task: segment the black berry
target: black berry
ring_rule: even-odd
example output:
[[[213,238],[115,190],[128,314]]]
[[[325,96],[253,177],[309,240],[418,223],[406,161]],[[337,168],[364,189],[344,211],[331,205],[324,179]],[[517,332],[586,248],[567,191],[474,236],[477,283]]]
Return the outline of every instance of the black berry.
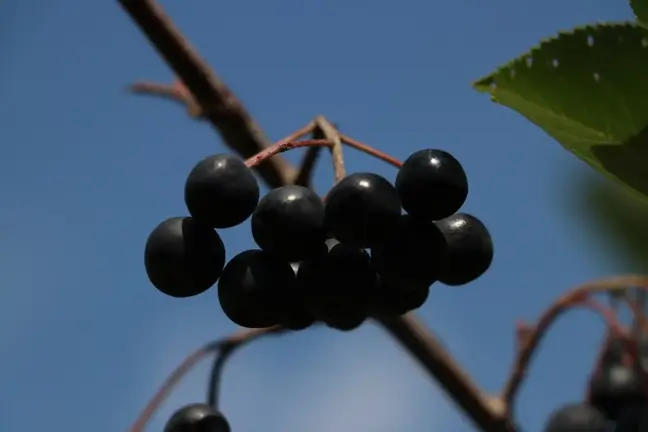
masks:
[[[614,421],[618,420],[622,412],[629,407],[648,403],[646,397],[645,384],[636,368],[630,365],[626,365],[619,363],[613,365],[602,365],[592,378],[590,385],[589,400],[591,404],[606,414],[608,418]]]
[[[329,192],[326,198],[325,211],[325,224],[331,235],[342,243],[367,248],[377,245],[390,233],[397,224],[401,213],[401,205],[396,190],[384,177],[370,173],[355,173],[346,177],[336,184]]]
[[[377,315],[401,315],[421,307],[426,302],[430,292],[430,285],[408,285],[405,290],[403,285],[388,282],[381,279],[375,292],[372,297],[372,312]]]
[[[371,267],[369,256],[365,250],[341,243],[333,244],[329,250],[303,262],[300,266],[297,275],[299,284],[307,293],[308,302],[313,315],[330,327],[342,330],[352,330],[361,325],[368,316],[371,299],[377,284],[377,276]]]
[[[463,285],[475,280],[487,271],[492,262],[494,253],[492,240],[489,232],[483,223],[473,215],[459,213],[436,222],[435,223],[446,239],[446,251],[438,280],[446,285],[455,286]]]
[[[210,227],[199,224],[194,219],[187,217],[174,217],[161,222],[150,234],[145,245],[145,268],[150,281],[160,291],[170,296],[180,298],[198,295],[213,286],[221,275],[225,261],[225,247],[218,233]]]
[[[415,219],[408,215],[402,215],[397,226],[392,235],[380,246],[372,249],[372,264],[380,275],[383,282],[400,287],[405,290],[410,286],[429,286],[438,279],[440,268],[446,248],[445,238],[439,229],[434,223]]]
[[[287,261],[300,261],[319,251],[322,247],[326,238],[326,231],[324,227],[324,205],[320,197],[311,189],[302,186],[290,185],[272,190],[260,200],[252,216],[251,223],[253,237],[259,247],[263,250],[274,254]]]
[[[223,415],[208,404],[198,403],[194,403],[183,407],[175,412],[168,421],[163,432],[230,432],[230,426],[227,420]]]
[[[458,211],[465,201],[468,194],[468,182],[466,174],[460,163],[450,154],[442,150],[426,149],[415,152],[407,158],[398,172],[395,185],[405,211],[412,215],[429,221],[441,219],[449,216]]]
[[[218,154],[206,158],[199,162],[191,171],[186,180],[184,194],[186,205],[191,215],[197,220],[214,228],[229,228],[240,224],[250,217],[258,202],[260,193],[258,183],[254,175],[241,159],[233,155],[225,154]]]
[[[620,412],[616,423],[616,427],[615,431],[622,432],[631,432],[648,431],[648,406],[645,404],[632,405],[625,408]]]
[[[604,415],[595,408],[589,405],[581,403],[574,403],[566,405],[552,413],[544,428],[544,432],[604,432],[608,430],[608,422]]]
[[[218,286],[218,294],[221,308],[231,321],[243,327],[254,328],[262,328],[280,324],[285,314],[289,298],[297,289],[295,273],[289,263],[281,260],[275,256],[260,250],[248,250],[238,254],[229,261],[223,270]]]

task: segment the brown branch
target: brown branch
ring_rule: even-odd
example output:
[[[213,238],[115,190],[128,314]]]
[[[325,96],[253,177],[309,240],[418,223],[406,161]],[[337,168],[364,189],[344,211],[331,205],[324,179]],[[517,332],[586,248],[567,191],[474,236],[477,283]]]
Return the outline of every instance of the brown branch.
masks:
[[[395,317],[391,316],[377,317],[378,322],[414,357],[419,361],[426,371],[433,376],[453,400],[475,424],[485,431],[492,432],[515,432],[515,427],[507,416],[507,409],[497,398],[489,396],[483,393],[434,336],[413,312],[406,315]]]
[[[170,394],[175,387],[182,379],[188,373],[202,360],[210,354],[218,352],[223,349],[232,350],[236,348],[266,335],[279,333],[284,330],[279,327],[272,327],[261,329],[247,329],[233,334],[225,338],[212,342],[205,345],[190,355],[172,372],[142,411],[130,429],[130,432],[144,432],[145,427],[159,407]]]
[[[231,91],[200,57],[175,27],[169,18],[154,0],[118,0],[126,11],[189,90],[203,112],[206,118],[220,133],[225,143],[240,154],[244,158],[249,158],[270,145],[259,127],[241,103]],[[268,163],[258,167],[259,174],[272,188],[291,183],[297,174],[296,169],[283,158],[274,158]]]
[[[300,165],[299,171],[295,179],[294,184],[304,186],[310,186],[311,180],[312,175],[318,160],[321,149],[321,147],[308,147]]]

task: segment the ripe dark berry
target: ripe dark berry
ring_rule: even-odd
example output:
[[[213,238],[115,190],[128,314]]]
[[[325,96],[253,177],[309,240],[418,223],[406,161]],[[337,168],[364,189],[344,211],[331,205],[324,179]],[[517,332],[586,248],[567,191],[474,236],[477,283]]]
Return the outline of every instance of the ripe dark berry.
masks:
[[[618,420],[623,410],[628,407],[647,403],[645,387],[643,380],[635,367],[618,363],[615,365],[608,365],[600,368],[591,379],[589,396],[591,404],[603,412],[610,419],[614,421]]]
[[[589,405],[581,403],[572,403],[565,406],[555,411],[550,417],[544,428],[544,432],[604,432],[608,430],[608,422],[604,415],[595,408]]]
[[[377,315],[402,315],[413,310],[420,308],[426,302],[430,292],[430,287],[427,285],[408,285],[406,290],[402,285],[386,282],[381,279],[375,292],[372,297],[372,312]]]
[[[286,308],[291,294],[295,292],[297,288],[295,273],[289,263],[279,259],[275,256],[260,250],[248,250],[238,254],[229,261],[223,270],[218,286],[218,294],[221,308],[231,321],[243,327],[254,328],[262,328],[280,324],[286,312]]]
[[[253,237],[259,247],[266,252],[272,253],[287,261],[300,261],[319,251],[322,247],[326,238],[326,231],[324,227],[324,205],[320,197],[311,189],[301,186],[289,185],[272,190],[260,200],[252,216],[251,224]]]
[[[369,255],[362,249],[341,243],[332,243],[330,250],[305,261],[300,265],[297,276],[299,284],[307,293],[307,298],[313,315],[330,327],[341,330],[352,330],[361,325],[367,317],[372,296],[377,284],[377,277],[370,265]]]
[[[622,432],[648,431],[648,407],[645,403],[644,404],[636,405],[625,408],[620,412],[616,423],[616,427],[615,431]]]
[[[215,228],[228,228],[241,224],[252,214],[258,202],[260,193],[258,183],[254,175],[241,159],[233,155],[225,154],[218,154],[206,158],[199,162],[191,171],[186,180],[184,194],[186,206],[193,217],[200,222]]]
[[[427,287],[437,280],[446,247],[444,236],[434,223],[415,219],[408,215],[401,215],[398,225],[393,234],[383,245],[372,249],[372,264],[380,276],[382,281],[395,286],[399,286],[406,290],[410,286],[423,286]]]
[[[404,210],[413,216],[430,221],[436,220],[447,217],[458,211],[465,201],[468,194],[468,182],[466,174],[460,163],[450,154],[442,150],[426,149],[415,152],[406,159],[399,171],[395,182],[395,186],[401,199]]]
[[[329,192],[326,198],[325,209],[325,224],[331,235],[342,243],[365,248],[373,247],[381,242],[388,233],[397,225],[401,212],[401,204],[395,189],[386,179],[376,174],[368,173],[355,173],[346,177],[336,184]]]
[[[225,261],[225,247],[218,233],[211,228],[198,223],[190,217],[174,217],[161,222],[150,234],[145,245],[145,267],[149,280],[158,290],[172,297],[183,298],[197,295],[205,291],[215,284],[221,274]]]
[[[195,403],[183,407],[175,412],[168,421],[163,432],[230,432],[230,425],[225,417],[211,406],[207,404],[199,403]]]
[[[493,261],[493,243],[489,232],[483,223],[473,215],[458,213],[435,223],[446,239],[446,251],[438,280],[446,285],[455,286],[463,285],[475,280],[487,271]]]

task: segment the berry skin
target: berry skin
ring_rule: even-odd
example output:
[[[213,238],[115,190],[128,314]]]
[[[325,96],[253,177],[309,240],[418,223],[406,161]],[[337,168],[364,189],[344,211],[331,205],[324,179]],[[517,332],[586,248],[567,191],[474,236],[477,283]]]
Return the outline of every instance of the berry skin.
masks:
[[[218,294],[221,307],[223,311],[231,321],[240,326],[250,328],[262,328],[280,324],[291,311],[289,306],[291,305],[290,299],[295,296],[297,289],[296,276],[290,264],[279,259],[275,256],[257,249],[241,252],[229,261],[223,270],[218,286]]]
[[[230,432],[231,430],[229,423],[225,417],[208,404],[196,403],[184,406],[175,412],[168,421],[163,432]]]
[[[354,173],[342,179],[330,190],[326,198],[325,209],[325,224],[330,234],[342,243],[363,248],[370,248],[380,243],[389,232],[397,225],[401,212],[401,204],[395,189],[384,177],[370,173]]]
[[[438,279],[441,264],[444,257],[446,246],[445,238],[439,229],[434,223],[415,219],[408,215],[401,215],[398,225],[393,234],[384,244],[379,247],[372,249],[372,264],[380,276],[383,282],[406,289],[410,286],[421,286],[428,287]]]
[[[590,403],[604,413],[610,420],[615,421],[619,419],[622,412],[628,407],[639,405],[647,403],[645,390],[645,386],[642,382],[640,375],[634,367],[618,363],[615,365],[603,365],[592,378],[590,385]]]
[[[405,160],[396,177],[395,186],[406,212],[418,218],[430,221],[442,219],[455,213],[464,203],[468,194],[468,182],[466,174],[461,164],[450,154],[442,150],[427,149],[414,152]]]
[[[604,415],[595,408],[589,405],[581,403],[571,403],[553,412],[544,428],[544,432],[606,432],[608,429],[608,422]]]
[[[260,194],[257,180],[252,172],[241,159],[233,155],[225,154],[218,154],[206,158],[199,162],[191,171],[186,180],[184,194],[185,203],[192,217],[201,222],[214,228],[229,228],[243,223],[253,212],[258,202]]]
[[[629,406],[621,411],[618,418],[615,431],[624,432],[648,431],[648,407],[644,403],[639,405]]]
[[[252,235],[258,246],[263,250],[291,262],[303,260],[321,249],[326,239],[326,231],[324,227],[324,205],[320,197],[311,189],[302,186],[288,185],[273,190],[263,197],[257,206],[252,216],[251,223]]]
[[[352,330],[361,325],[368,316],[370,303],[373,294],[377,287],[377,277],[370,265],[369,256],[365,250],[341,243],[336,244],[332,242],[329,250],[303,262],[299,268],[297,277],[300,285],[307,293],[308,303],[313,316],[322,321],[331,328],[346,331]]]
[[[420,308],[426,302],[430,292],[430,287],[426,285],[418,286],[409,285],[406,290],[400,285],[390,284],[382,280],[380,280],[377,290],[373,295],[371,308],[374,315],[402,315],[413,310]]]
[[[218,233],[211,228],[200,224],[190,217],[174,217],[161,222],[150,234],[145,245],[145,267],[149,280],[160,291],[172,297],[183,298],[197,295],[207,290],[214,285],[221,275],[225,261],[225,247]]]
[[[463,213],[458,213],[435,223],[446,239],[446,251],[438,280],[443,283],[450,286],[457,286],[464,285],[475,280],[485,273],[491,265],[494,253],[492,240],[489,232],[483,223],[474,216]]]

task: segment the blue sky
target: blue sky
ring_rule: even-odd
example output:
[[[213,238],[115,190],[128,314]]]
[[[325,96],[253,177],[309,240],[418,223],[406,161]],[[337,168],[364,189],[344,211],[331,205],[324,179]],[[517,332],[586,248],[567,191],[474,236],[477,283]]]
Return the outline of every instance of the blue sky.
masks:
[[[36,1],[4,4],[0,22],[2,65],[0,69],[0,284],[3,293],[0,305],[0,396],[0,430],[9,432],[58,429],[101,432],[125,431],[168,372],[192,349],[235,328],[220,311],[214,291],[184,301],[165,297],[150,286],[143,269],[143,245],[150,230],[166,217],[186,214],[181,195],[186,174],[199,159],[225,149],[208,125],[191,121],[176,104],[125,94],[124,87],[137,78],[168,82],[173,75],[116,2]],[[473,376],[486,390],[497,391],[509,369],[514,349],[513,325],[516,318],[534,319],[563,289],[587,280],[611,274],[621,268],[568,209],[574,198],[574,178],[590,170],[526,120],[471,90],[469,83],[558,30],[599,20],[620,20],[632,17],[626,2],[618,0],[520,0],[390,1],[291,0],[222,2],[195,0],[191,2],[162,2],[169,14],[242,99],[272,139],[279,139],[320,113],[326,115],[346,133],[403,159],[418,148],[437,147],[451,152],[465,165],[472,186],[465,210],[481,218],[492,231],[497,254],[490,272],[473,284],[462,288],[436,287],[421,314]],[[223,405],[235,432],[350,431],[471,431],[471,427],[409,358],[373,324],[354,332],[347,334],[321,329],[262,341],[240,352],[225,374]],[[518,404],[518,418],[525,431],[539,431],[550,410],[581,395],[603,327],[597,317],[577,311],[548,337]],[[207,364],[188,377],[148,428],[159,432],[169,414],[182,404],[203,398]],[[346,152],[348,171],[372,170],[393,179],[395,170],[350,150]],[[253,245],[248,224],[222,232],[230,256]],[[316,176],[316,186],[324,193],[333,177],[325,158]],[[299,161],[298,151],[287,157]]]

